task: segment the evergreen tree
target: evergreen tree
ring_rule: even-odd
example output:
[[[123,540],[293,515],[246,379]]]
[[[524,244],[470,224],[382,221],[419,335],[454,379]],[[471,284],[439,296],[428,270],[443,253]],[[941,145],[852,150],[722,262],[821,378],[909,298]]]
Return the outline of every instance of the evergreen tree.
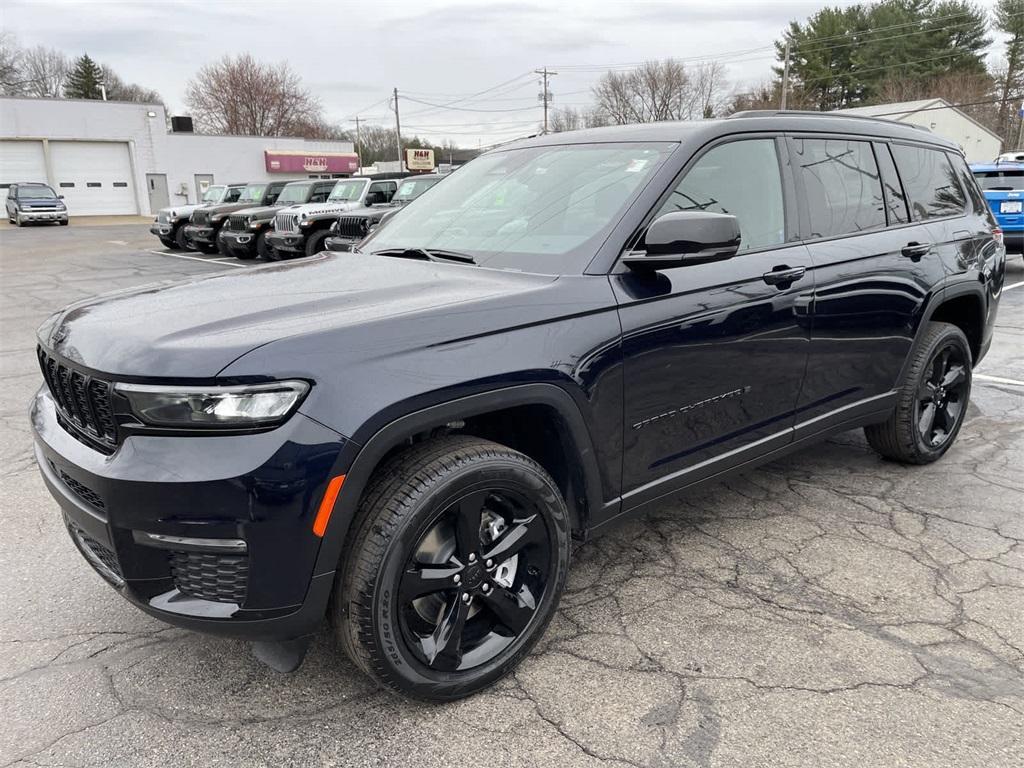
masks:
[[[68,76],[65,86],[65,94],[66,98],[99,99],[103,98],[100,85],[103,81],[103,76],[101,68],[88,54],[84,54],[76,60]]]
[[[1024,0],[1000,0],[995,9],[995,27],[1007,35],[1005,55],[1006,59],[1006,68],[999,81],[999,93],[1000,97],[998,126],[1007,148],[1017,146],[1017,136],[1013,129],[1019,129],[1019,120],[1016,115],[1024,92]]]

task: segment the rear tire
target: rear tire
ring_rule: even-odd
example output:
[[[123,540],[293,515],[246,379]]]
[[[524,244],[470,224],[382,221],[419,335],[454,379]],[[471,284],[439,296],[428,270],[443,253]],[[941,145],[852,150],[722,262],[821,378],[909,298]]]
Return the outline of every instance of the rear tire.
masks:
[[[926,464],[938,460],[953,444],[963,423],[968,406],[972,380],[972,357],[968,340],[958,327],[944,322],[931,322],[912,351],[908,368],[899,388],[895,410],[886,422],[865,427],[865,435],[870,446],[885,458],[908,464]]]
[[[451,436],[420,443],[390,459],[370,480],[349,536],[350,543],[333,597],[331,611],[338,639],[355,663],[379,684],[420,700],[443,701],[465,697],[490,685],[516,667],[540,638],[554,613],[565,582],[569,558],[569,526],[567,508],[557,487],[546,471],[527,456],[499,444],[469,436]]]

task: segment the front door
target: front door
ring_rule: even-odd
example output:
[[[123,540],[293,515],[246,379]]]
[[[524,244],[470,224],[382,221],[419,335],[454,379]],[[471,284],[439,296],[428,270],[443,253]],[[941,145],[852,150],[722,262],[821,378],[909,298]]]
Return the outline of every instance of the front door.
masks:
[[[149,202],[150,212],[154,214],[162,208],[170,207],[167,183],[167,179],[165,174],[147,174],[146,179]]]
[[[646,275],[623,270],[611,276],[623,329],[625,409],[623,476],[623,508],[634,507],[791,441],[794,412],[807,360],[809,340],[808,312],[813,284],[808,254],[804,245],[788,241],[787,212],[790,208],[780,160],[785,146],[771,137],[736,140],[715,146],[696,160],[655,215],[684,209],[733,214],[739,219],[742,241],[740,252],[729,260],[674,268]]]

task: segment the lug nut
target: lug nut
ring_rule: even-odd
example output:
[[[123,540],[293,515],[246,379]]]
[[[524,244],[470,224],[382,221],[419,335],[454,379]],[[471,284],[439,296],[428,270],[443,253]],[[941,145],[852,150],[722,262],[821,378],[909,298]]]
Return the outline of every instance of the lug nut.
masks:
[[[491,558],[486,561],[486,566],[487,568],[491,568],[494,566],[494,562]]]
[[[481,588],[484,593],[488,593],[491,589],[490,585],[486,583],[484,584],[483,584]]]
[[[463,593],[462,598],[462,602],[467,603],[469,602],[471,598],[469,594],[467,593]]]
[[[468,557],[469,562],[471,562],[471,563],[476,561],[476,555],[471,553]]]
[[[453,582],[458,585],[461,581],[461,575],[457,574],[453,576]]]

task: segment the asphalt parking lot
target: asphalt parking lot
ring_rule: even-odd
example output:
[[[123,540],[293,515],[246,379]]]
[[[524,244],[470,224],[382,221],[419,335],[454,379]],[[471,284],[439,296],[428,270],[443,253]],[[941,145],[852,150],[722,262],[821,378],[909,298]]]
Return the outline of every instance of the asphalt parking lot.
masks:
[[[1024,261],[1011,259],[993,350],[977,372],[971,410],[958,442],[941,463],[920,469],[882,462],[854,432],[702,492],[577,548],[566,596],[544,640],[513,678],[472,699],[445,706],[416,705],[373,689],[322,633],[299,672],[281,676],[254,660],[245,644],[165,627],[122,601],[76,552],[33,463],[26,408],[41,380],[34,356],[34,329],[50,312],[71,301],[113,289],[251,266],[238,261],[165,252],[141,223],[73,226],[0,230],[0,467],[0,766],[553,766],[1020,766],[1024,743]]]

